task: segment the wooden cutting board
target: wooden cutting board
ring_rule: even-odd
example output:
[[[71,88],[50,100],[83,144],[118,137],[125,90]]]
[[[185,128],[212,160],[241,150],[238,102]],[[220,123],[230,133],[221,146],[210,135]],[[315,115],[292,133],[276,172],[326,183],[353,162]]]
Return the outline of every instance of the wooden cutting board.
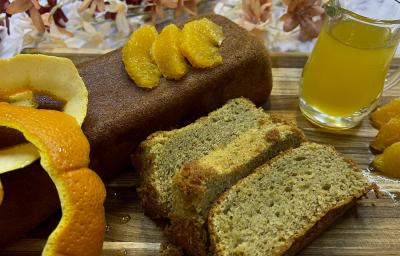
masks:
[[[359,201],[356,206],[340,219],[311,244],[302,251],[299,255],[356,256],[380,255],[378,256],[400,255],[400,201],[396,204],[387,194],[378,198],[371,192],[368,197]],[[363,169],[367,168],[373,157],[368,147],[370,142],[377,132],[366,118],[358,127],[344,131],[330,131],[314,126],[303,117],[298,108],[298,88],[299,80],[306,56],[299,54],[278,54],[272,54],[274,85],[269,101],[264,104],[266,111],[280,114],[294,122],[303,129],[308,139],[315,142],[332,144],[342,153],[354,159]],[[112,255],[119,256],[132,255],[139,256],[158,255],[159,245],[165,238],[162,233],[162,224],[154,222],[145,216],[139,204],[135,189],[139,181],[135,172],[131,170],[123,173],[107,185],[106,216],[108,222],[103,255]],[[39,255],[45,242],[46,232],[41,232],[40,230],[0,252],[0,255]],[[52,50],[44,53],[69,57],[77,63],[97,56],[96,52],[88,54],[74,52]],[[382,102],[384,103],[395,97],[400,95],[400,86],[385,93]],[[390,191],[400,193],[400,182],[389,182],[386,186]],[[51,220],[43,226],[52,226],[57,221]],[[398,66],[399,60],[395,60],[394,66]]]

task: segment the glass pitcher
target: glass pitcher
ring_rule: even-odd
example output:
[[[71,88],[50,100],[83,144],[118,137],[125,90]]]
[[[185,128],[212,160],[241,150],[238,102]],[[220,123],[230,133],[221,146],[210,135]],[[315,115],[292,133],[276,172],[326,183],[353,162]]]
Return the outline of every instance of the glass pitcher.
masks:
[[[300,100],[299,106],[306,118],[319,126],[336,129],[347,129],[355,126],[377,106],[383,91],[391,87],[397,83],[400,74],[400,70],[387,77],[390,65],[398,44],[400,36],[400,4],[393,0],[367,0],[361,1],[331,0],[325,6],[326,18],[315,46],[304,68],[299,90]],[[353,6],[362,13],[352,11]]]

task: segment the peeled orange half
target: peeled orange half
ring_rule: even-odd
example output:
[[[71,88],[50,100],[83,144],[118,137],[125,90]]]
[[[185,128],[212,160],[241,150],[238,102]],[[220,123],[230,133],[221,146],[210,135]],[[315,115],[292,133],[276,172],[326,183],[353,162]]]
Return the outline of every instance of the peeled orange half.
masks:
[[[103,204],[105,197],[105,189],[103,183],[96,173],[87,168],[89,161],[89,144],[76,119],[65,113],[51,110],[45,110],[13,105],[6,103],[0,103],[0,125],[20,131],[28,141],[37,148],[41,158],[40,163],[47,172],[54,183],[59,195],[62,211],[62,217],[60,222],[48,239],[42,255],[101,255],[102,246],[105,229],[105,221]],[[0,199],[4,196],[0,185]],[[7,196],[7,190],[4,195]]]

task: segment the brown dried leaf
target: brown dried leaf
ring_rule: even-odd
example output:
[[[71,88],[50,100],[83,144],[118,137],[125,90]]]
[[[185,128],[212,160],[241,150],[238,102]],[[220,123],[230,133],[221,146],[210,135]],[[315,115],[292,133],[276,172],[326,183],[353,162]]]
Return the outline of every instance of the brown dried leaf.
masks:
[[[93,0],[83,0],[78,9],[79,12],[82,12],[87,9],[90,5],[92,1]]]
[[[105,5],[104,0],[84,0],[81,4],[78,9],[79,12],[82,12],[87,9],[90,9],[93,14],[96,10],[100,11],[104,11],[105,9]]]
[[[7,7],[6,12],[9,14],[13,14],[23,12],[28,12],[33,24],[37,30],[41,33],[45,32],[45,26],[42,19],[40,12],[39,13],[40,6],[37,0],[15,0]]]
[[[30,17],[32,21],[32,22],[35,27],[40,33],[44,33],[45,31],[45,26],[43,22],[42,18],[38,10],[33,6],[27,11],[29,11]]]
[[[270,17],[271,16],[272,0],[242,0],[242,9],[246,20],[254,24],[267,21]]]
[[[32,3],[34,7],[38,10],[40,9],[40,3],[39,5],[38,0],[31,0]]]
[[[6,12],[9,14],[14,14],[27,11],[27,10],[33,6],[32,1],[30,0],[15,0],[7,7]]]
[[[178,0],[160,0],[160,4],[163,6],[167,7],[168,8],[174,9],[177,8],[178,4]]]
[[[320,30],[320,26],[315,22],[313,22],[310,18],[306,18],[300,21],[300,28],[301,28],[299,37],[300,41],[307,41],[312,39],[318,36]]]
[[[174,17],[178,17],[180,15],[184,12],[188,13],[188,14],[193,16],[197,15],[197,0],[179,0],[178,3],[178,5],[174,12]]]
[[[295,28],[300,24],[299,21],[291,18],[289,18],[284,24],[283,30],[286,32],[290,32],[291,31]]]
[[[167,8],[174,9],[174,16],[176,17],[180,15],[184,12],[185,12],[193,16],[197,14],[197,0],[150,0],[152,1],[148,1],[148,3],[152,4],[151,9],[151,20],[154,24],[157,16],[163,18],[164,18],[164,8]]]
[[[300,34],[299,39],[302,41],[312,40],[310,39],[317,37],[321,28],[324,15],[324,10],[322,7],[322,0],[283,0],[284,3],[288,5],[287,13],[280,18],[284,23],[283,27],[284,31],[288,32],[294,29],[300,24]],[[313,21],[313,17],[319,17],[317,21]]]

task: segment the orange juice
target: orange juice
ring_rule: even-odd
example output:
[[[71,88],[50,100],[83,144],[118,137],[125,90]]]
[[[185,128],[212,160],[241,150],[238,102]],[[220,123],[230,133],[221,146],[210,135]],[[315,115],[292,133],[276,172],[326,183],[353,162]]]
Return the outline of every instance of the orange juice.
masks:
[[[366,107],[370,106],[372,102],[378,98],[383,89],[385,78],[389,68],[391,60],[396,49],[396,45],[392,42],[390,30],[384,27],[374,26],[349,19],[339,21],[330,26],[325,25],[320,34],[314,49],[304,69],[301,90],[301,98],[311,107],[317,111],[333,117],[346,117]]]

